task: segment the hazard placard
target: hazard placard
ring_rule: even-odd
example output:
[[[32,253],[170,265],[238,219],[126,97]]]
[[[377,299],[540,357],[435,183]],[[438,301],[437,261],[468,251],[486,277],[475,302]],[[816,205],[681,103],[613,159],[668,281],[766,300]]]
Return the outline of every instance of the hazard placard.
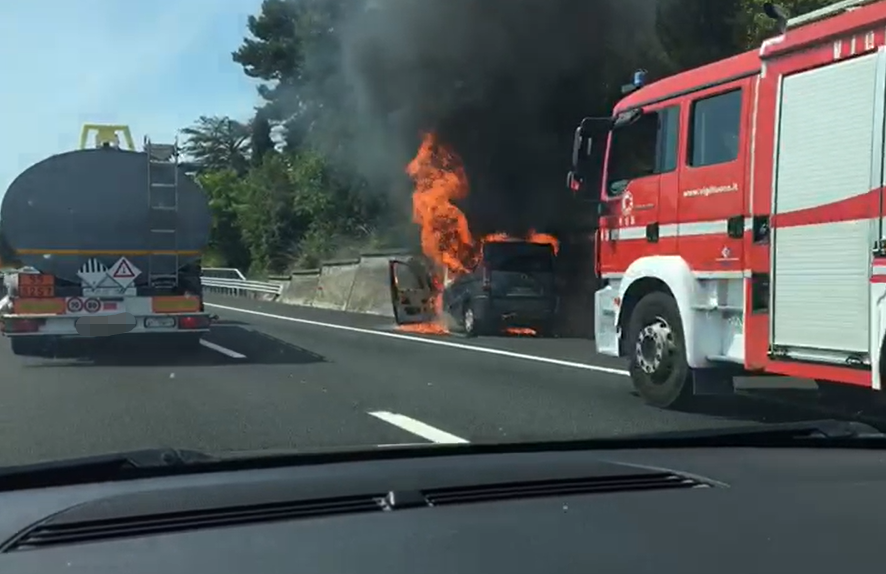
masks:
[[[141,274],[141,271],[136,267],[125,257],[121,257],[111,268],[107,274],[118,284],[122,287],[126,288],[133,283],[136,278]]]
[[[107,278],[108,270],[106,266],[99,260],[92,258],[84,263],[79,270],[77,274],[80,278],[84,287],[96,287],[103,280]]]

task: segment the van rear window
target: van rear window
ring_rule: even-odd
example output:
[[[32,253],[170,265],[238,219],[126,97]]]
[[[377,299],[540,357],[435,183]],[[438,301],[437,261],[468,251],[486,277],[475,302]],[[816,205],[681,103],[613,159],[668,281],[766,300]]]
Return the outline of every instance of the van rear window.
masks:
[[[488,269],[496,271],[532,273],[544,273],[553,271],[554,255],[553,250],[549,245],[513,242],[486,243],[483,252],[483,260]]]

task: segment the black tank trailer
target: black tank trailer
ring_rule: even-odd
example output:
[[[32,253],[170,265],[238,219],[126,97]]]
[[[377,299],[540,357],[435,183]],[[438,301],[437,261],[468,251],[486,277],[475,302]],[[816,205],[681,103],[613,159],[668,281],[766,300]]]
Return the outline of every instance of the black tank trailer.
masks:
[[[174,208],[163,212],[150,208],[149,201],[164,200],[157,187],[149,194],[149,161],[146,153],[111,147],[94,149],[83,149],[54,155],[28,168],[14,180],[3,197],[0,218],[1,241],[15,251],[18,262],[64,281],[79,284],[78,272],[87,261],[94,258],[109,268],[124,254],[142,273],[135,281],[136,287],[147,287],[151,265],[155,274],[160,258],[150,253],[160,251],[177,251],[179,256],[165,259],[168,268],[170,260],[179,270],[199,268],[200,255],[209,243],[211,215],[208,199],[201,187],[178,166],[172,163],[165,165],[167,183],[172,183],[177,168],[177,207],[173,187],[168,187],[166,204]],[[169,235],[174,244],[163,245],[158,242],[163,237],[151,231],[159,226],[176,231]],[[157,184],[156,165],[151,171]]]

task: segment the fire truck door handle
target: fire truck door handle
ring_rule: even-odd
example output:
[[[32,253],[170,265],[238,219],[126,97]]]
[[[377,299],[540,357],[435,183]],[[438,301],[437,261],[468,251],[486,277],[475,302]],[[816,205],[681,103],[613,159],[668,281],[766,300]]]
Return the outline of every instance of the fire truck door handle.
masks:
[[[646,238],[647,242],[653,243],[657,243],[659,240],[659,225],[656,221],[655,223],[647,224],[646,229]]]

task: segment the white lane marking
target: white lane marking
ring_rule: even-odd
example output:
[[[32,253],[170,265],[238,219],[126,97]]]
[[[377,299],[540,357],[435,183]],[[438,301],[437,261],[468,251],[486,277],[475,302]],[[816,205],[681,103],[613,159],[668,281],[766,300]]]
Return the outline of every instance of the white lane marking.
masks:
[[[216,304],[204,303],[205,306],[297,323],[330,328],[351,332],[374,335],[396,339],[465,350],[561,366],[617,375],[624,376],[629,376],[629,372],[625,370],[558,359],[520,353],[487,347],[475,346],[434,339],[418,337],[382,331],[367,329],[284,316]]]
[[[235,359],[244,359],[247,357],[240,353],[205,340],[206,339],[201,339],[200,342],[201,345],[222,354]]]
[[[368,412],[368,414],[406,431],[438,444],[465,444],[470,442],[466,440],[404,415],[383,411]]]

